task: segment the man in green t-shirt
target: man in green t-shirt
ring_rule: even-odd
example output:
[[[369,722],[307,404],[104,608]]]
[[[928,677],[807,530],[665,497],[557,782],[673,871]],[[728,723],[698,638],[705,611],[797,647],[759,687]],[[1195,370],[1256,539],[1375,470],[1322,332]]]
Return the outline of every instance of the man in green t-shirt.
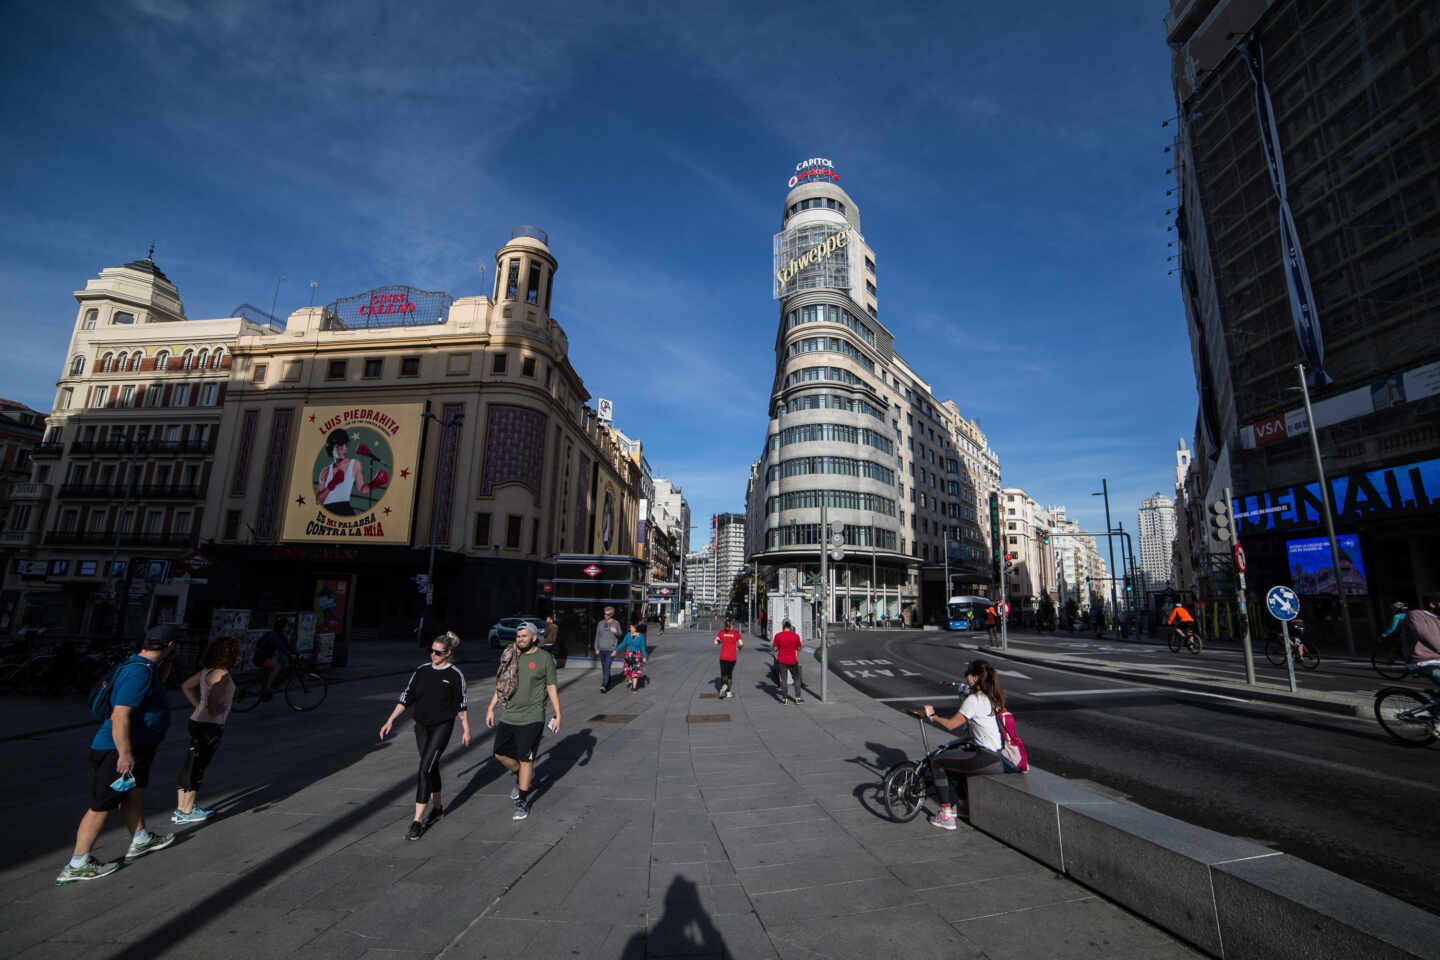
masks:
[[[517,776],[517,782],[510,795],[515,804],[513,820],[525,820],[528,815],[534,756],[544,725],[544,705],[547,695],[554,715],[549,730],[557,734],[562,720],[556,681],[556,667],[552,655],[539,646],[535,630],[530,625],[521,625],[517,630],[514,651],[516,682],[513,694],[506,700],[494,738],[494,757],[509,771]],[[500,700],[499,684],[486,710],[486,727],[496,728],[495,709]]]

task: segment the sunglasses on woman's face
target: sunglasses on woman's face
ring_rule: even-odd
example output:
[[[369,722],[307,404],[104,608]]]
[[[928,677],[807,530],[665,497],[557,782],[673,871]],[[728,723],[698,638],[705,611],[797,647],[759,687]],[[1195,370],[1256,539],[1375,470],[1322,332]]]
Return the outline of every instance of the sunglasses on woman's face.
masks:
[[[440,656],[442,657],[447,655],[448,651],[444,649],[440,649],[432,648],[430,652],[432,656]]]

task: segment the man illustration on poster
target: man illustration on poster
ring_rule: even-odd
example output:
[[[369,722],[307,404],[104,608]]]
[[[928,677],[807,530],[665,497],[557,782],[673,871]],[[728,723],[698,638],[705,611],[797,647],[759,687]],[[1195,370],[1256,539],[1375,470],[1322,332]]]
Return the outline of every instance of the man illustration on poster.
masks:
[[[316,500],[329,512],[338,516],[351,516],[356,514],[351,502],[351,496],[370,494],[373,489],[383,487],[388,481],[388,471],[382,466],[368,482],[359,460],[349,457],[351,438],[346,430],[338,428],[331,431],[326,440],[325,453],[331,461],[320,469],[316,484]],[[365,443],[359,443],[359,453],[370,455],[373,464],[376,459]]]

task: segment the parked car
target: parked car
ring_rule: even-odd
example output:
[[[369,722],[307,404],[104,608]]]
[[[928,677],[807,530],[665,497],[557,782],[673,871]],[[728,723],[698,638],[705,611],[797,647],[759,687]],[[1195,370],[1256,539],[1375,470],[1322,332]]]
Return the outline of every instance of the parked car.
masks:
[[[532,616],[514,616],[516,617],[503,618],[490,628],[489,635],[490,646],[497,649],[503,646],[514,642],[517,629],[522,624],[527,623],[533,627],[543,644],[545,625],[543,618]]]

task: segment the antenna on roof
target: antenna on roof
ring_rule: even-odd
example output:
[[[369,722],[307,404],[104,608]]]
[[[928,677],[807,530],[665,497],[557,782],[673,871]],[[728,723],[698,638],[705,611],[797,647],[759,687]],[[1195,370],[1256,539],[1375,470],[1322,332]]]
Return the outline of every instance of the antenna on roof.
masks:
[[[146,259],[153,261],[153,256],[155,245],[154,241],[152,241],[149,248]]]

